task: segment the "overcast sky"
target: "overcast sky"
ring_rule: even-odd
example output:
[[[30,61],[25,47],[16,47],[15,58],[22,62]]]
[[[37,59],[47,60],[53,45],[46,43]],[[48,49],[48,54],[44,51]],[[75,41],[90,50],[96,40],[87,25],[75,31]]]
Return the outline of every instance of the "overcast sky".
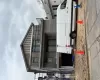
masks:
[[[45,14],[44,13],[43,9],[42,9],[40,4],[37,3],[37,0],[0,0],[0,80],[34,80],[33,77],[34,77],[33,73],[28,73],[26,70],[23,59],[22,54],[20,48],[20,44],[22,40],[25,35],[27,30],[31,23],[32,22],[36,23],[36,18],[43,17],[44,17]]]

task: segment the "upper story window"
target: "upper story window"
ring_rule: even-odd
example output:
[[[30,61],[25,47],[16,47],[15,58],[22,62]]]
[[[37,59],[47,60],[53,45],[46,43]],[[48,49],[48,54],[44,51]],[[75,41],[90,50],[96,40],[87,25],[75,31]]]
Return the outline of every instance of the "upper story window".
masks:
[[[40,52],[40,26],[35,26],[33,29],[33,38],[32,47],[32,51],[35,52]]]
[[[33,43],[33,52],[40,52],[40,40],[39,39],[35,40],[34,38]]]
[[[65,1],[61,4],[60,8],[62,9],[65,9],[66,7],[67,0],[64,0]]]
[[[57,7],[54,7],[53,10],[57,10]]]
[[[35,26],[33,29],[33,34],[36,35],[40,35],[40,26]]]
[[[58,5],[52,5],[53,10],[57,10]]]

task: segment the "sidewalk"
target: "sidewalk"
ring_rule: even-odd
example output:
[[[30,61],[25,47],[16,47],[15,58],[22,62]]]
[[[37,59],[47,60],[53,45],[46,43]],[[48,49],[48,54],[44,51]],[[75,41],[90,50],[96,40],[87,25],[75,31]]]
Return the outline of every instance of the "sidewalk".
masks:
[[[87,2],[87,6],[86,10],[87,8],[86,13],[86,33],[87,45],[89,60],[89,67],[90,71],[89,69],[90,73],[90,80],[100,80],[100,0],[88,0]]]

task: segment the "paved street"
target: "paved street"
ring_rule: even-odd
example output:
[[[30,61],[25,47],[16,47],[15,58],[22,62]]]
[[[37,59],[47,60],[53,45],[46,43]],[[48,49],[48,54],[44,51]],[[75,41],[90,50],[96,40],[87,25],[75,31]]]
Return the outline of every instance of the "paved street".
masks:
[[[88,49],[89,63],[90,77],[91,80],[100,80],[100,0],[89,0],[87,1],[86,14],[86,33],[87,45]]]

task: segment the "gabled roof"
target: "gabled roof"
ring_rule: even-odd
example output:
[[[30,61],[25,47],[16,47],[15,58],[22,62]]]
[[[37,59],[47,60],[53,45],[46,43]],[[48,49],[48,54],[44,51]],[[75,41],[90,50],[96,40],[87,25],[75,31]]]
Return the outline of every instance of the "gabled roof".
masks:
[[[27,71],[29,71],[29,66],[27,62],[27,59],[25,53],[23,44],[29,32],[33,25],[34,27],[34,24],[32,23],[31,24],[28,30],[27,31],[27,32],[21,43],[21,45],[20,45],[22,53],[24,60]]]
[[[32,22],[31,25],[29,26],[29,28],[26,33],[25,37],[23,39],[20,46],[21,47],[22,55],[23,55],[24,61],[25,62],[25,65],[27,70],[27,72],[34,72],[35,73],[35,72],[40,72],[38,70],[32,69],[30,68],[30,63],[28,62],[29,61],[27,57],[27,52],[26,51],[29,51],[29,49],[28,48],[31,47],[32,48],[32,46],[29,46],[29,44],[32,45],[32,39],[30,39],[30,37],[29,36],[31,36],[31,38],[32,38],[32,35],[33,35],[33,27],[38,26],[38,25],[41,25],[43,21],[43,19],[42,18],[36,18],[37,21],[38,21],[39,24],[38,25],[35,25]],[[30,52],[28,52],[28,54],[30,53],[30,56],[29,57],[31,56],[31,53]],[[26,48],[25,46],[27,46]],[[30,31],[31,31],[31,32]],[[30,40],[31,40],[31,41]],[[28,41],[28,42],[27,42]],[[30,42],[29,42],[30,41]],[[30,42],[31,42],[31,43]],[[29,44],[28,44],[29,43]],[[28,44],[28,45],[27,44]],[[28,50],[27,49],[28,49]]]

